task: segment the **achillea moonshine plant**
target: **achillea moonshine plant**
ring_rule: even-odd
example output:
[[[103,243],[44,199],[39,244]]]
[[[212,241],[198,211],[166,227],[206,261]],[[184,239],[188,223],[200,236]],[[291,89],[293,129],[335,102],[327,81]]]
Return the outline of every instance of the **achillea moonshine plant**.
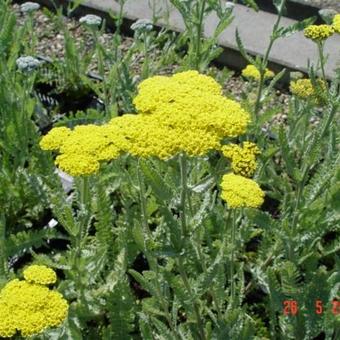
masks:
[[[305,27],[304,33],[305,37],[312,40],[317,42],[326,40],[327,39],[334,34],[335,31],[333,27],[329,25],[324,24],[322,25],[311,25],[306,28]]]
[[[260,151],[254,143],[248,142],[244,142],[242,147],[236,144],[233,144],[222,146],[221,150],[224,156],[230,159],[232,163],[232,169],[235,174],[241,175],[245,177],[250,177],[254,174],[257,165],[256,160],[256,155],[260,155]]]
[[[138,159],[137,170],[140,196],[142,235],[141,247],[154,275],[151,281],[153,286],[152,295],[157,300],[172,332],[178,339],[177,316],[170,315],[168,302],[162,292],[161,281],[166,279],[161,272],[156,256],[149,248],[154,236],[148,225],[146,206],[147,197],[144,190],[144,178],[141,174],[141,170],[145,171],[146,164],[142,159],[157,158],[161,161],[178,159],[180,171],[180,217],[176,223],[176,236],[173,228],[168,230],[174,252],[173,259],[178,271],[178,283],[170,280],[166,283],[170,286],[180,284],[185,293],[191,300],[190,306],[182,302],[182,306],[194,321],[193,336],[200,339],[207,339],[199,298],[193,289],[188,278],[189,273],[185,263],[187,243],[191,237],[198,238],[189,223],[190,213],[187,207],[191,193],[188,187],[187,178],[189,173],[190,159],[207,155],[208,151],[221,150],[232,162],[232,168],[237,174],[226,174],[222,182],[222,198],[227,200],[228,206],[234,213],[232,236],[233,247],[235,243],[236,227],[236,209],[243,207],[258,207],[262,204],[264,193],[254,181],[238,174],[252,176],[256,167],[256,155],[260,152],[254,143],[244,142],[242,147],[235,144],[223,145],[226,138],[231,139],[245,133],[250,120],[249,114],[236,102],[223,97],[221,87],[215,80],[196,71],[186,71],[169,77],[157,76],[144,80],[138,87],[138,93],[133,102],[139,114],[128,114],[114,118],[108,123],[100,126],[92,125],[78,126],[72,130],[64,127],[55,128],[42,138],[40,145],[43,149],[57,152],[56,164],[63,170],[73,176],[79,176],[83,184],[88,188],[87,176],[98,172],[102,162],[114,161],[124,154],[128,154]],[[224,321],[222,308],[227,301],[220,302],[212,287],[209,292],[220,321]],[[228,301],[228,306],[234,306],[235,299],[234,266],[234,248],[232,247],[231,272],[230,278],[231,286],[231,297]],[[220,256],[223,258],[227,239],[223,236]],[[133,270],[128,271],[138,280],[143,276]],[[209,275],[207,267],[203,267],[204,275]],[[196,239],[195,247],[200,247]],[[83,237],[80,232],[79,239]]]
[[[55,128],[42,138],[40,145],[44,150],[53,150],[61,152],[56,159],[56,164],[64,171],[74,176],[88,175],[99,171],[99,162],[115,159],[125,152],[134,156],[146,158],[154,156],[165,161],[183,151],[190,156],[203,156],[210,150],[220,149],[220,141],[225,137],[235,137],[245,132],[250,119],[249,114],[236,102],[223,97],[221,86],[211,78],[200,74],[196,71],[189,71],[176,74],[172,77],[156,76],[143,81],[138,87],[139,93],[133,101],[139,113],[138,115],[126,114],[121,117],[114,118],[107,124],[100,126],[93,125],[79,126],[72,130],[65,128]]]
[[[340,14],[336,14],[333,19],[333,28],[335,32],[340,34]]]
[[[335,33],[335,29],[333,26],[324,24],[322,25],[309,25],[309,26],[305,28],[304,33],[305,37],[312,40],[313,41],[317,44],[319,56],[320,66],[322,74],[323,80],[326,81],[325,67],[326,59],[324,53],[324,45],[325,41]],[[327,87],[327,82],[326,85]]]
[[[242,70],[242,76],[246,78],[251,79],[258,81],[259,81],[261,77],[260,72],[254,65],[247,65],[245,69]],[[264,78],[267,79],[273,78],[275,74],[274,73],[274,72],[268,69],[265,70]]]
[[[290,90],[292,94],[302,99],[308,100],[306,99],[315,100],[320,100],[320,91],[317,91],[317,90],[310,79],[299,79],[295,81],[291,81],[290,86]],[[318,79],[317,84],[321,90],[323,93],[326,89],[326,83],[322,80]]]
[[[38,334],[51,327],[57,327],[61,325],[67,316],[68,310],[68,303],[59,292],[50,289],[45,286],[56,282],[56,275],[53,270],[44,266],[33,265],[27,268],[24,272],[24,280],[15,279],[7,283],[4,288],[0,291],[0,337],[9,338],[15,336],[19,331],[22,337],[29,337],[33,335]]]

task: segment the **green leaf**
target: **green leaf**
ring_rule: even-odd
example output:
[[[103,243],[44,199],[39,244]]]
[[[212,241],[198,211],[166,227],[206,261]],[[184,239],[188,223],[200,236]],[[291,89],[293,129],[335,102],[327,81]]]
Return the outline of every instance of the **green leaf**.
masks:
[[[279,130],[279,144],[280,142],[281,155],[284,161],[287,171],[288,175],[292,178],[296,179],[295,177],[296,173],[297,165],[293,157],[293,153],[288,141],[286,134],[282,126],[281,126]]]
[[[234,18],[233,16],[229,15],[228,16],[222,19],[218,24],[214,32],[214,37],[215,39],[231,24]]]
[[[152,285],[152,284],[149,283],[144,276],[139,273],[136,271],[132,269],[130,269],[129,268],[128,273],[132,275],[135,280],[147,291],[152,295],[156,295],[154,293],[154,289]]]
[[[284,9],[285,0],[273,0],[273,3],[276,8],[278,13],[280,13],[285,10]]]
[[[248,219],[257,226],[266,230],[270,230],[271,229],[276,225],[276,221],[267,213],[260,210],[254,209],[245,209],[244,212]]]
[[[251,64],[255,65],[255,59],[248,54],[245,49],[240,36],[239,33],[238,29],[236,29],[236,41],[240,52],[243,57],[247,60],[249,64]]]
[[[143,311],[147,312],[149,314],[161,316],[165,316],[165,313],[159,310],[157,305],[157,301],[154,296],[149,298],[144,298],[142,301]]]
[[[274,87],[277,83],[277,82],[281,80],[281,79],[285,74],[286,70],[285,68],[283,69],[278,73],[277,73],[271,81],[269,85],[266,90],[266,94],[270,94],[269,93]]]
[[[276,32],[276,34],[278,38],[287,37],[297,32],[304,30],[307,26],[311,25],[316,21],[316,17],[310,17],[312,18],[308,18],[302,21],[297,22],[287,27],[283,27],[279,28]]]
[[[166,203],[170,201],[173,196],[173,193],[171,187],[163,180],[163,176],[155,169],[153,168],[151,164],[147,164],[147,162],[143,160],[140,160],[140,167],[145,177],[147,183],[150,184],[156,197],[162,202],[160,203]]]
[[[137,222],[139,221],[135,221],[134,227],[132,229],[132,233],[134,240],[141,251],[142,251],[145,249],[144,242],[143,229],[139,223]]]
[[[256,4],[255,0],[243,0],[243,1],[246,5],[250,7],[257,12],[259,11],[258,5]]]

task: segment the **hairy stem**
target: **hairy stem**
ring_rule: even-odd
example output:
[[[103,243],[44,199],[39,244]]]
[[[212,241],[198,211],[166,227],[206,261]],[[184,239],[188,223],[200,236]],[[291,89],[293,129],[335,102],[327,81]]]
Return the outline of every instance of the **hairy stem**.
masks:
[[[235,251],[235,245],[236,223],[236,211],[237,210],[233,209],[232,214],[232,220],[231,239],[231,243],[232,247],[231,252],[230,273],[231,301],[231,305],[233,305],[235,297],[235,292],[234,275],[234,271]]]
[[[271,35],[269,44],[264,57],[261,63],[260,72],[260,79],[258,88],[256,101],[255,105],[254,114],[255,118],[257,118],[260,110],[261,108],[261,102],[262,94],[264,86],[266,67],[267,68],[269,56],[273,45],[277,37],[276,33],[279,27],[280,22],[283,14],[283,10],[286,1],[284,0],[281,9],[278,13],[277,20],[273,28],[272,35]]]
[[[323,80],[325,81],[326,85],[327,84],[326,80],[325,67],[325,59],[323,51],[324,44],[323,43],[318,41],[317,43],[319,56],[320,63]]]
[[[188,191],[187,184],[187,159],[185,154],[181,154],[180,157],[180,166],[181,186],[181,195],[180,199],[181,213],[181,220],[182,236],[182,240],[184,240],[187,236],[187,230],[186,211],[186,207],[187,189]]]
[[[206,0],[201,0],[201,4],[197,4],[197,10],[198,20],[197,27],[196,46],[196,57],[195,64],[196,70],[200,71],[201,53],[201,37],[203,29],[204,21],[203,23],[204,17],[206,2]]]
[[[166,319],[176,339],[179,339],[180,337],[175,327],[169,311],[169,306],[161,291],[160,283],[162,282],[162,278],[159,274],[159,269],[158,265],[157,260],[151,253],[148,248],[148,241],[152,241],[152,236],[151,231],[149,227],[147,219],[146,198],[145,192],[144,183],[142,179],[140,167],[140,159],[138,159],[137,166],[137,175],[138,179],[139,189],[141,208],[141,221],[143,229],[144,252],[151,269],[157,275],[154,281],[157,297],[163,310]]]
[[[193,302],[195,318],[196,318],[197,325],[200,339],[202,340],[206,340],[206,338],[203,326],[203,320],[201,319],[198,305],[193,296],[193,293],[186,273],[184,268],[182,256],[181,256],[176,260],[177,264],[180,274],[181,277],[185,287],[188,292],[189,296],[191,297],[194,302]]]

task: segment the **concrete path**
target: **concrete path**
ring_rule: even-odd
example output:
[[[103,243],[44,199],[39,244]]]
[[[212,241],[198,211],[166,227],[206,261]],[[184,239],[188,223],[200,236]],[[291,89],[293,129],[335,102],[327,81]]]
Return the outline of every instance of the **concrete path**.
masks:
[[[219,44],[226,49],[221,60],[224,64],[238,68],[242,68],[245,64],[245,62],[238,52],[237,45],[235,39],[235,30],[238,29],[246,50],[251,54],[256,55],[263,55],[268,44],[272,28],[276,20],[276,15],[262,11],[256,12],[242,5],[236,5],[234,9],[234,22],[220,35]],[[316,64],[318,57],[316,45],[311,41],[305,38],[302,32],[298,32],[287,38],[282,38],[276,41],[273,48],[270,56],[270,60],[274,65],[304,72],[307,72],[307,66],[309,59],[312,64]],[[184,24],[180,15],[166,0],[158,0],[154,1],[146,0],[128,0],[124,8],[125,17],[131,20],[142,18],[152,19],[153,15],[153,10],[149,7],[149,3],[156,3],[158,11],[168,14],[168,20],[161,19],[158,25],[162,26],[166,25],[173,30],[180,32],[184,30]],[[327,40],[325,48],[326,52],[329,56],[328,62],[326,68],[326,77],[333,78],[335,74],[335,68],[340,66],[340,35],[337,34]],[[97,10],[106,12],[109,10],[116,12],[120,9],[118,2],[113,0],[85,0],[84,5]],[[217,16],[211,15],[205,20],[205,35],[209,37],[217,23]],[[287,18],[283,18],[280,25],[289,26],[297,21]]]

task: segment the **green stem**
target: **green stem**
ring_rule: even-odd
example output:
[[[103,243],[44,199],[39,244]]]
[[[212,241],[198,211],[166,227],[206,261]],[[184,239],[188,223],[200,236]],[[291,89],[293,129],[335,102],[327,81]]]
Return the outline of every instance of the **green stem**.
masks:
[[[208,274],[206,263],[203,254],[201,245],[201,241],[199,237],[197,237],[197,232],[196,235],[196,240],[197,247],[196,245],[199,260],[201,264],[203,271],[205,275],[209,275]],[[208,292],[211,296],[215,306],[218,316],[219,320],[222,321],[222,313],[219,307],[218,300],[215,293],[213,289],[209,289]]]
[[[205,10],[206,2],[206,0],[201,0],[201,6],[200,8],[198,3],[197,6],[198,12],[197,14],[199,19],[197,25],[196,47],[196,57],[195,64],[196,70],[200,71],[199,68],[200,70],[201,52],[201,41],[202,29],[204,24],[203,22]]]
[[[234,301],[235,297],[235,293],[234,274],[234,268],[235,248],[235,244],[236,224],[236,211],[237,210],[233,209],[232,214],[232,220],[231,239],[231,243],[232,247],[231,252],[230,273],[231,301],[231,306],[233,306]]]
[[[83,218],[79,220],[79,228],[78,233],[76,237],[75,244],[75,253],[74,266],[74,270],[77,274],[77,285],[79,289],[82,302],[87,311],[88,307],[86,301],[82,279],[83,275],[81,263],[81,255],[83,242],[84,232],[84,228],[87,224],[89,214],[86,210],[88,205],[89,195],[89,176],[82,176],[80,179],[80,195],[79,199],[80,203],[80,210],[84,212]]]
[[[142,79],[147,79],[149,76],[149,69],[150,64],[149,59],[148,46],[147,42],[148,34],[149,33],[145,32],[143,34],[143,44],[144,52],[144,61],[142,73]]]
[[[142,179],[140,167],[140,159],[138,159],[137,166],[137,173],[139,188],[141,208],[141,221],[143,228],[144,233],[143,234],[144,247],[143,251],[152,270],[156,275],[156,279],[154,280],[157,297],[159,300],[169,326],[176,338],[179,339],[180,337],[175,327],[170,314],[169,309],[168,302],[164,298],[160,286],[160,282],[162,282],[162,279],[159,274],[159,270],[157,260],[151,253],[148,248],[148,244],[152,239],[152,234],[148,224],[147,218],[146,199],[145,191],[144,187],[144,183]]]
[[[186,154],[182,153],[179,157],[180,162],[181,196],[180,200],[181,212],[181,226],[182,232],[181,239],[181,243],[182,249],[187,238],[187,233],[186,212],[187,186],[187,161]],[[197,303],[194,298],[192,290],[187,277],[183,263],[182,255],[180,255],[176,260],[180,275],[188,293],[192,297],[193,301],[194,309],[194,313],[196,318],[199,334],[200,339],[204,340],[206,339],[203,327],[203,323],[200,316],[199,309]]]
[[[325,60],[323,52],[323,48],[324,44],[323,43],[318,41],[317,43],[319,56],[321,69],[322,73],[323,80],[324,80],[327,85],[326,79],[325,68],[324,69],[325,64]]]
[[[107,83],[105,75],[105,63],[104,59],[105,57],[102,49],[102,45],[99,40],[99,33],[97,28],[92,28],[91,30],[93,35],[95,47],[95,50],[97,55],[98,65],[98,69],[100,77],[103,79],[102,86],[104,96],[103,96],[105,111],[106,115],[110,116],[110,96],[109,91],[107,87]]]
[[[6,221],[5,216],[2,212],[0,215],[0,261],[1,259],[0,267],[0,278],[3,279],[7,279],[8,269],[7,255],[6,246]]]
[[[144,236],[144,252],[149,256],[148,243],[152,240],[152,236],[151,231],[148,225],[147,217],[146,200],[145,194],[144,183],[142,180],[141,172],[140,167],[140,159],[138,159],[137,166],[137,174],[139,186],[140,199],[141,205],[141,223],[143,228]],[[151,261],[150,265],[154,265],[154,267],[157,267],[157,264],[155,260],[151,257],[150,256]]]
[[[298,215],[300,202],[302,197],[303,189],[307,179],[308,174],[312,166],[313,165],[308,163],[310,162],[306,162],[304,167],[302,171],[302,180],[298,183],[297,194],[297,198],[293,215],[293,219],[292,224],[293,228],[295,228],[297,223],[297,217]],[[337,111],[338,106],[337,105],[333,105],[332,109],[322,130],[319,138],[315,138],[309,149],[310,152],[314,149],[315,145],[321,140],[322,140],[328,129]]]
[[[188,191],[187,184],[187,159],[185,153],[184,153],[180,155],[180,166],[181,186],[181,196],[180,200],[181,210],[181,218],[182,236],[182,240],[184,240],[187,236],[187,232],[186,211],[186,207],[187,189]]]
[[[268,64],[268,61],[271,50],[274,43],[277,38],[276,33],[280,23],[283,13],[283,9],[285,5],[286,0],[283,0],[283,1],[281,9],[278,14],[276,23],[274,25],[271,37],[270,38],[270,42],[265,54],[265,55],[262,61],[260,70],[260,80],[257,95],[255,106],[254,113],[255,118],[257,118],[260,110],[261,108],[261,99],[264,85],[266,68]]]
[[[194,294],[193,293],[186,273],[184,268],[182,256],[176,259],[176,260],[179,271],[181,277],[185,287],[188,292],[189,296],[193,299],[194,312],[198,328],[200,340],[206,340],[206,338],[203,326],[203,321],[200,316],[199,309],[198,305],[194,298]]]
[[[276,242],[273,250],[266,259],[260,267],[260,270],[265,270],[269,264],[270,264],[274,257],[275,253],[277,249],[277,244]],[[244,292],[245,296],[249,291],[253,285],[255,283],[252,281],[250,281],[246,287]]]

